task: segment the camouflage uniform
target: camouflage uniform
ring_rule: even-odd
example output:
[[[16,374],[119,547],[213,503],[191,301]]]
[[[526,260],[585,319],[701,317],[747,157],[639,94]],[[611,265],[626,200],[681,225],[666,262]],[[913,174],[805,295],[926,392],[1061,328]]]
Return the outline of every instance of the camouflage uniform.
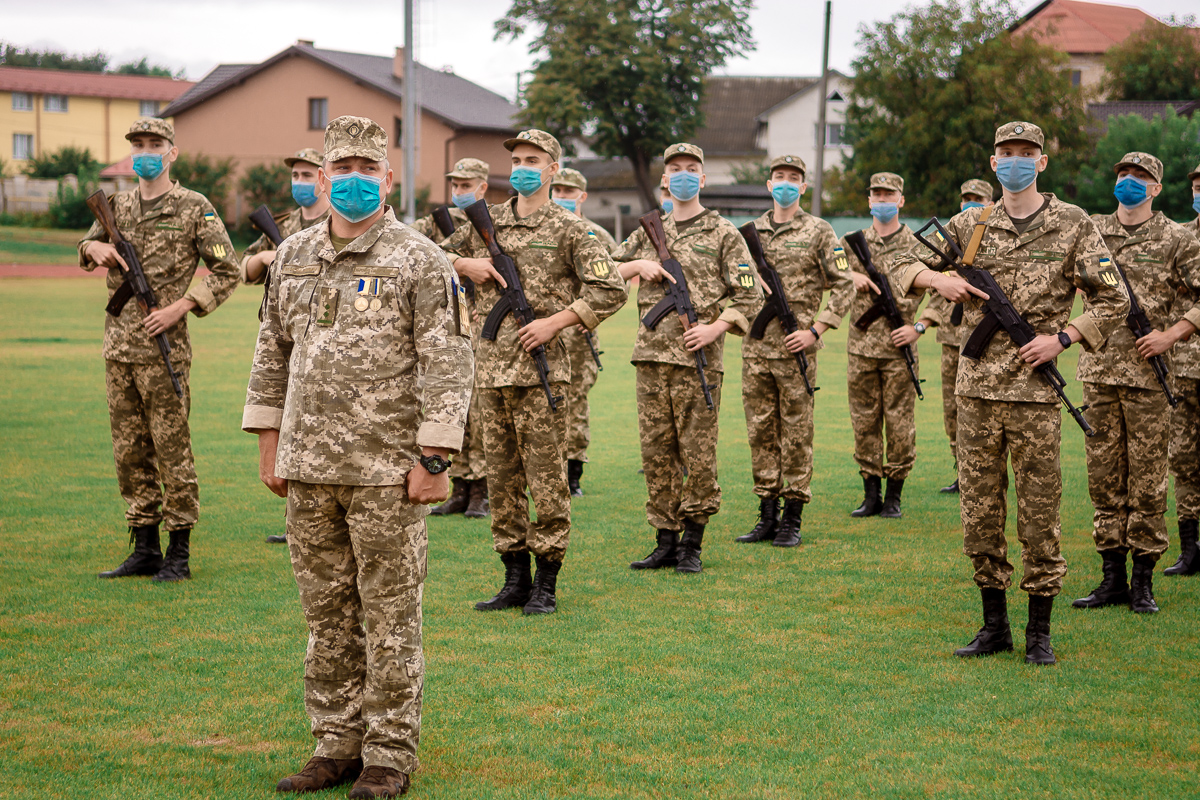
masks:
[[[921,313],[921,317],[929,320],[937,326],[936,342],[941,345],[941,372],[944,428],[948,437],[956,474],[958,465],[957,450],[957,405],[955,389],[961,346],[960,327],[952,323],[955,306],[935,293]]]
[[[424,446],[458,450],[470,395],[472,356],[457,280],[442,252],[401,224],[389,208],[377,222],[338,252],[330,239],[330,223],[312,227],[286,240],[274,261],[267,304],[257,344],[241,427],[247,431],[280,430],[275,474],[288,480],[288,543],[309,633],[305,670],[305,704],[320,758],[352,759],[409,773],[417,768],[424,667],[421,633],[421,605],[427,553],[426,508],[409,502],[406,479]],[[328,125],[325,148],[332,162],[356,153],[382,161],[387,135],[367,119],[343,116]]]
[[[430,214],[415,221],[411,227],[435,243],[440,244],[445,241],[447,237],[443,235]],[[455,206],[447,206],[448,210],[455,227],[455,231],[464,227],[470,227],[470,223],[464,211]]]
[[[1170,471],[1175,481],[1175,497],[1178,520],[1196,521],[1200,516],[1200,335],[1194,335],[1188,340],[1177,344],[1171,351],[1171,362],[1174,391],[1179,402],[1176,408],[1172,410],[1171,421],[1172,434],[1169,446],[1169,459]],[[1200,240],[1200,216],[1183,226],[1185,230]]]
[[[282,239],[286,239],[298,232],[323,223],[329,218],[331,211],[327,210],[316,218],[308,219],[303,217],[302,208],[298,207],[288,212],[274,215],[275,221]],[[239,276],[242,282],[249,285],[262,285],[265,281],[269,271],[263,270],[255,280],[250,280],[247,276],[247,264],[251,257],[265,251],[274,249],[275,245],[263,234],[245,249],[239,267]]]
[[[760,497],[780,497],[810,502],[813,455],[813,397],[807,393],[796,358],[784,345],[785,334],[777,320],[769,324],[762,340],[746,337],[742,341],[742,396],[751,452],[755,494]],[[767,263],[778,272],[788,294],[788,303],[801,331],[818,322],[836,329],[852,304],[854,285],[848,274],[848,261],[830,224],[799,209],[794,219],[775,228],[770,210],[754,221]],[[820,339],[806,351],[809,364],[809,381],[816,383],[817,352],[825,346]],[[818,315],[822,292],[831,291],[825,310]]]
[[[159,525],[160,520],[170,532],[193,528],[199,519],[199,496],[188,422],[190,407],[189,371],[192,355],[186,317],[166,332],[171,346],[170,358],[184,388],[182,401],[175,394],[156,342],[143,328],[144,311],[131,299],[118,318],[105,314],[104,358],[113,447],[120,492],[127,505],[126,517],[131,527]],[[138,253],[146,275],[162,308],[184,297],[196,303],[195,315],[205,317],[229,297],[238,283],[236,255],[222,221],[205,197],[176,183],[154,207],[143,213],[138,188],[110,196],[117,227]],[[95,222],[79,244],[79,265],[89,272],[97,266],[82,254],[88,242],[109,240],[100,225]],[[122,270],[110,268],[106,280],[110,298],[124,281]],[[201,257],[212,273],[189,289]]]

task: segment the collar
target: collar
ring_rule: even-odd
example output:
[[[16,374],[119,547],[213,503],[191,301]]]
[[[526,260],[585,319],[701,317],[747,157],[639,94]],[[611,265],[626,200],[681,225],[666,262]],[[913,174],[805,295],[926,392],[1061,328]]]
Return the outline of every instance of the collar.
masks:
[[[141,202],[140,189],[136,186],[132,191],[132,198],[135,205],[135,216],[140,220],[147,220],[156,218],[160,216],[174,216],[177,212],[179,202],[186,190],[181,185],[178,180],[172,180],[172,186],[164,196],[161,202],[143,216],[141,212]]]
[[[382,217],[373,224],[369,229],[349,243],[339,253],[334,249],[331,238],[331,215],[319,227],[319,237],[316,249],[318,257],[326,261],[331,262],[349,253],[363,253],[373,247],[387,228],[397,224],[392,206],[385,206],[385,211]]]

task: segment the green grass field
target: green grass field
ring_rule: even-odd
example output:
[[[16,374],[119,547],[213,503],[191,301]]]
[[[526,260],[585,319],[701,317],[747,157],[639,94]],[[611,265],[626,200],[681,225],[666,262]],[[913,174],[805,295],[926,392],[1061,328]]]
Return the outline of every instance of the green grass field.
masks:
[[[78,258],[77,243],[87,231],[0,226],[0,264],[49,265],[76,265]]]
[[[602,329],[605,370],[592,396],[594,442],[559,592],[559,613],[547,618],[475,613],[471,603],[494,593],[501,575],[485,521],[433,519],[425,610],[427,673],[422,761],[412,795],[425,798],[799,798],[1180,798],[1197,796],[1200,579],[1156,579],[1160,614],[1141,618],[1117,607],[1088,613],[1058,603],[1053,627],[1059,666],[1039,669],[1022,664],[1025,597],[1011,592],[1018,653],[965,662],[951,656],[980,625],[978,596],[963,554],[956,499],[935,492],[950,479],[932,335],[921,342],[927,400],[918,404],[919,456],[900,521],[849,519],[860,498],[845,392],[843,333],[832,334],[820,360],[814,500],[805,515],[804,546],[791,551],[731,542],[754,522],[736,340],[731,337],[720,446],[724,506],[709,528],[702,576],[632,572],[626,564],[649,551],[653,535],[644,520],[630,353],[637,320],[631,303]],[[213,317],[194,321],[193,430],[204,510],[193,540],[193,581],[160,587],[143,578],[101,583],[94,575],[125,558],[126,535],[111,456],[100,353],[105,295],[102,281],[0,280],[0,798],[264,798],[312,752],[300,686],[305,630],[285,549],[262,541],[282,527],[283,504],[257,482],[256,441],[238,430],[257,322],[258,290],[242,288]],[[1097,580],[1080,431],[1064,422],[1064,550],[1070,566],[1063,600],[1084,595]]]

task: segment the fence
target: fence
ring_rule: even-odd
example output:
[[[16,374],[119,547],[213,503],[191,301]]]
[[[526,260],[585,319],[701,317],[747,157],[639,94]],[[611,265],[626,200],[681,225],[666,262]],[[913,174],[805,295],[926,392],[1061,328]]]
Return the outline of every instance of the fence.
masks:
[[[47,212],[56,195],[60,179],[48,179],[32,178],[23,174],[15,177],[0,180],[0,213]],[[108,193],[125,188],[119,181],[101,180],[98,187]],[[73,188],[78,186],[76,175],[68,175],[61,179]]]

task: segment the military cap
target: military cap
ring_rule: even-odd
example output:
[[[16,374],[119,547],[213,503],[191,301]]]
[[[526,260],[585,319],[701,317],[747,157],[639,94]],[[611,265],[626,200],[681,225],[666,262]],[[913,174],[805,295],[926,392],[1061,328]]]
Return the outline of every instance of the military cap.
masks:
[[[1114,165],[1114,170],[1118,172],[1124,167],[1138,167],[1150,173],[1154,178],[1156,182],[1161,182],[1163,171],[1162,161],[1147,152],[1135,152],[1126,153],[1118,163]]]
[[[789,167],[797,169],[801,172],[802,176],[806,174],[806,167],[805,163],[799,156],[791,155],[776,156],[769,165],[769,171],[773,171],[777,168],[784,167]]]
[[[172,123],[163,119],[152,117],[142,117],[133,122],[125,136],[128,141],[136,134],[149,134],[156,135],[174,144],[174,129]]]
[[[571,168],[563,168],[554,177],[551,182],[551,186],[562,186],[581,189],[586,192],[587,188],[587,180],[579,171]]]
[[[1187,177],[1190,182],[1200,175],[1200,165],[1197,165],[1196,169],[1190,173]]]
[[[551,133],[537,129],[531,129],[520,132],[515,138],[504,141],[504,147],[511,152],[519,144],[529,144],[541,149],[549,155],[554,162],[559,161],[562,152],[560,143]]]
[[[689,143],[678,143],[668,146],[664,152],[664,164],[669,163],[673,158],[684,155],[694,157],[703,164],[704,160],[703,150],[697,146]]]
[[[479,159],[471,158],[464,158],[457,161],[454,166],[453,170],[446,174],[446,178],[467,179],[488,179],[490,171],[490,165],[486,162]]]
[[[289,167],[293,167],[298,162],[303,162],[312,164],[319,167],[323,165],[324,157],[320,150],[311,147],[299,150],[292,156],[284,159],[284,163]]]
[[[1019,121],[1014,121],[1001,126],[996,131],[994,142],[994,147],[1009,141],[1023,141],[1035,144],[1040,148],[1044,146],[1044,134],[1040,127],[1027,122]]]
[[[357,156],[373,161],[384,161],[387,157],[387,134],[377,123],[365,117],[353,116],[342,116],[330,121],[325,130],[324,145],[325,159],[331,163],[347,158]]]
[[[903,192],[904,181],[902,177],[894,173],[886,172],[882,172],[871,175],[869,189],[881,188]]]
[[[990,200],[994,197],[994,189],[987,181],[980,179],[972,179],[963,183],[960,188],[960,196],[971,194],[980,196]]]

